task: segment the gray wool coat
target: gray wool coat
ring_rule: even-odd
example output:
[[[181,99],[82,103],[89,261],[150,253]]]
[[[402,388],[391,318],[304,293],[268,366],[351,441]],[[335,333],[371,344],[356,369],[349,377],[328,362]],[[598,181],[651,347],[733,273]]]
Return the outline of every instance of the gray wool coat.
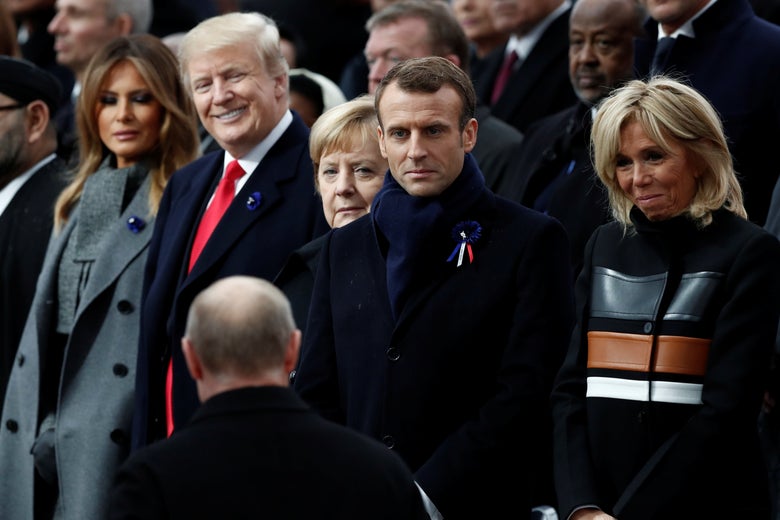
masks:
[[[106,518],[108,493],[116,469],[128,455],[139,328],[139,313],[145,260],[153,228],[153,219],[149,216],[148,197],[150,180],[148,175],[128,206],[103,239],[102,250],[92,268],[88,285],[83,294],[64,353],[57,402],[55,441],[60,497],[59,518],[85,520]],[[8,385],[0,428],[0,517],[4,520],[33,520],[34,461],[30,451],[37,435],[42,363],[51,347],[49,339],[57,324],[57,280],[58,266],[66,243],[78,220],[79,206],[64,229],[50,243]],[[130,217],[140,217],[145,223],[134,230],[127,224]]]

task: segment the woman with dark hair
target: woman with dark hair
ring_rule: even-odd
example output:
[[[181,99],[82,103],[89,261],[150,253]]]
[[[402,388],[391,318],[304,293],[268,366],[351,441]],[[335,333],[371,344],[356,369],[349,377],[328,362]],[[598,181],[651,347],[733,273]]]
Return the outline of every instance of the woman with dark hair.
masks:
[[[145,260],[155,215],[166,183],[174,171],[194,159],[198,149],[195,109],[178,76],[177,58],[156,37],[140,35],[116,39],[95,55],[88,66],[78,105],[77,122],[80,135],[80,165],[72,180],[59,197],[55,209],[55,231],[47,253],[7,390],[0,440],[0,518],[106,518],[107,495],[115,470],[128,454],[139,327],[139,312]]]

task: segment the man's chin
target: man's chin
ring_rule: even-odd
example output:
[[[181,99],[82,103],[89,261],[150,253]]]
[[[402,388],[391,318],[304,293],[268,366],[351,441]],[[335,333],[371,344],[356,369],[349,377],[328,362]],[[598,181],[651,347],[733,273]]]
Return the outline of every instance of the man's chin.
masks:
[[[608,93],[605,89],[593,87],[595,88],[587,87],[589,88],[575,88],[574,90],[576,95],[581,102],[587,105],[592,106],[598,104]]]

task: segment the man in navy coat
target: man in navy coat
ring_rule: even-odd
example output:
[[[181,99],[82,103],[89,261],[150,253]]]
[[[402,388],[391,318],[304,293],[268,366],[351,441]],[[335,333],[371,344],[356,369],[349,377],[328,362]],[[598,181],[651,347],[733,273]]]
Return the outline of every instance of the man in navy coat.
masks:
[[[744,193],[749,219],[761,225],[765,222],[773,188],[780,172],[780,163],[774,155],[780,133],[780,66],[780,27],[758,18],[747,0],[681,0],[675,1],[643,0],[651,17],[646,26],[647,39],[637,41],[635,49],[635,64],[639,78],[649,74],[666,73],[682,78],[708,98],[721,117]],[[673,37],[673,42],[662,37]],[[666,48],[667,52],[656,52]],[[674,44],[667,47],[666,42]]]
[[[414,479],[399,457],[378,442],[317,416],[289,387],[288,373],[296,364],[301,334],[295,327],[290,306],[283,294],[266,280],[235,275],[215,282],[196,297],[188,314],[186,334],[181,343],[186,362],[203,403],[190,423],[168,439],[135,452],[118,472],[111,496],[110,519],[174,520],[260,518],[357,520],[366,518],[386,520],[421,520],[427,517]]]
[[[175,173],[167,186],[159,210],[146,268],[137,375],[133,444],[134,448],[162,438],[185,423],[198,405],[195,384],[187,372],[178,342],[183,334],[187,309],[195,295],[216,279],[240,273],[273,279],[289,253],[327,229],[313,186],[312,166],[308,154],[308,128],[288,107],[288,67],[280,53],[278,29],[270,19],[257,13],[232,13],[205,20],[186,35],[180,51],[184,81],[190,87],[201,122],[225,151],[212,152]],[[215,226],[209,235],[207,222]],[[227,206],[223,214],[215,209]]]
[[[374,437],[399,454],[414,472],[432,518],[460,519],[526,517],[535,499],[536,473],[547,442],[550,385],[564,354],[572,320],[572,301],[567,242],[562,227],[550,218],[491,194],[471,153],[477,138],[476,97],[468,75],[443,57],[406,59],[388,72],[376,92],[381,150],[391,167],[368,215],[331,233],[322,251],[295,388],[322,415]]]

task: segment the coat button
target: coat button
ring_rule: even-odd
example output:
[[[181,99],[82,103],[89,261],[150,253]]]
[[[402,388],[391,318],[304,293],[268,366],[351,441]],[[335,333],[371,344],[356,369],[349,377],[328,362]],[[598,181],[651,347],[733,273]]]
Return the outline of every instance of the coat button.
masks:
[[[390,435],[386,435],[382,437],[382,441],[388,449],[393,449],[395,445],[395,438]]]
[[[649,334],[653,331],[653,323],[651,322],[646,322],[643,327],[644,333]]]
[[[134,308],[133,304],[126,300],[120,300],[117,304],[117,310],[122,314],[129,314],[133,312]]]
[[[11,419],[7,420],[6,425],[7,428],[10,432],[15,433],[18,431],[18,424],[15,420]]]
[[[26,360],[25,356],[23,355],[19,355],[18,360],[18,365],[19,367],[23,366]]]
[[[387,357],[389,360],[394,362],[399,360],[401,356],[399,350],[395,347],[389,347],[386,352]]]
[[[128,443],[127,437],[124,432],[120,429],[116,429],[110,432],[110,439],[115,443],[122,446],[126,446]]]
[[[113,372],[116,376],[121,377],[126,377],[129,372],[129,371],[128,367],[123,364],[118,363],[113,366]]]

